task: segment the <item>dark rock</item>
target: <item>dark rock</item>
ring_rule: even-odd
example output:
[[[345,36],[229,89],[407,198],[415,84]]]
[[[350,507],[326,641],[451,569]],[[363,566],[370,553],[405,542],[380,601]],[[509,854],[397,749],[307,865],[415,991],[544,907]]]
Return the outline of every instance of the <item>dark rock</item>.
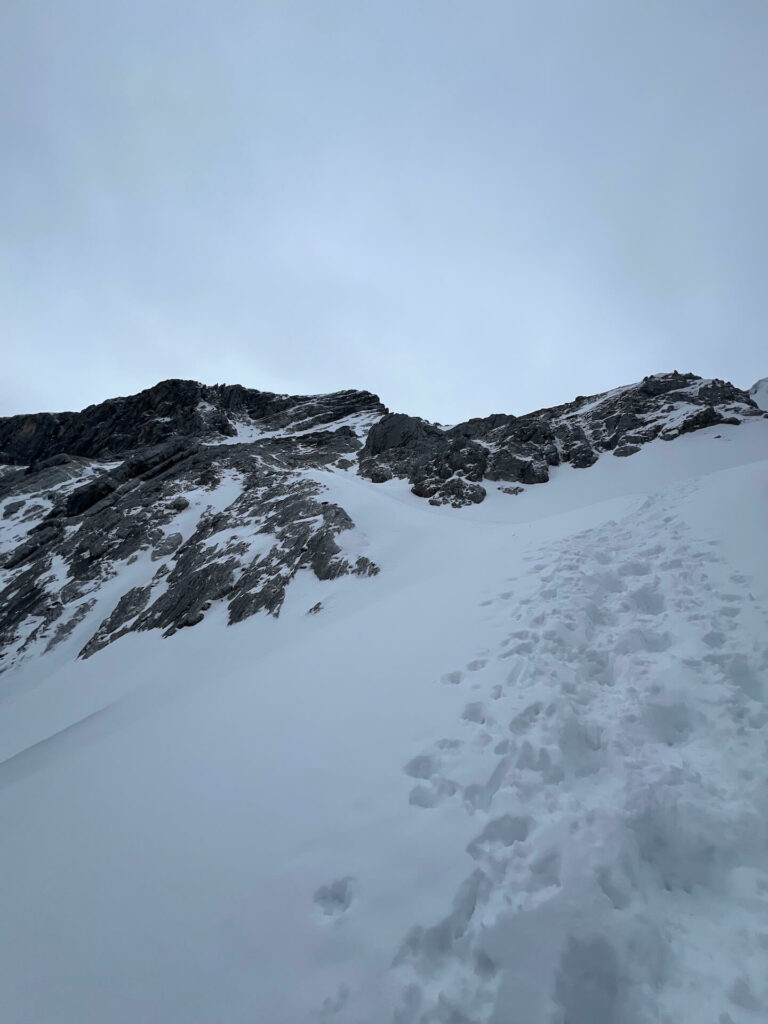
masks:
[[[33,462],[29,465],[25,471],[26,475],[30,475],[38,473],[46,469],[67,464],[71,461],[68,455],[61,453],[44,459]]]
[[[104,477],[80,487],[67,497],[62,513],[68,518],[77,517],[115,492],[118,486],[116,481],[105,475]]]
[[[499,480],[510,481],[528,484],[545,483],[550,478],[546,461],[522,457],[507,450],[496,451],[490,461],[486,475],[491,480],[495,481]]]
[[[81,652],[81,656],[88,657],[111,641],[127,632],[125,626],[139,614],[145,608],[149,601],[151,593],[151,586],[132,588],[120,598],[115,608]]]
[[[367,392],[345,391],[326,396],[290,397],[228,385],[205,386],[190,380],[167,380],[134,396],[112,399],[79,412],[47,413],[9,417],[0,420],[0,462],[18,465],[32,464],[33,473],[47,460],[64,455],[76,455],[97,458],[118,456],[174,438],[235,437],[238,429],[233,420],[262,426],[266,431],[289,427],[296,430],[327,424],[356,413],[367,412],[380,415],[386,411],[376,396]]]
[[[74,630],[86,617],[96,604],[96,600],[93,599],[83,602],[77,606],[69,618],[62,622],[57,623],[56,628],[51,637],[45,649],[46,653],[71,636]]]
[[[181,533],[171,533],[163,538],[155,547],[152,552],[151,557],[153,561],[158,560],[171,554],[181,545],[183,539]]]
[[[595,464],[598,459],[598,455],[590,445],[587,444],[583,445],[577,445],[570,450],[568,460],[574,468],[588,468]]]
[[[545,484],[552,466],[590,467],[605,451],[626,458],[657,437],[669,438],[716,423],[733,423],[762,414],[750,396],[729,384],[676,373],[649,377],[639,384],[520,416],[497,414],[444,428],[412,416],[390,413],[369,392],[345,391],[325,396],[290,397],[225,385],[204,386],[191,381],[166,381],[136,396],[112,400],[79,412],[0,418],[0,490],[6,534],[13,539],[0,557],[0,644],[7,666],[38,647],[77,641],[85,657],[129,631],[157,629],[168,635],[194,624],[218,602],[225,603],[230,623],[260,612],[279,615],[292,579],[302,570],[328,581],[343,575],[376,576],[379,568],[362,553],[352,520],[308,470],[339,471],[356,465],[361,475],[377,483],[398,478],[433,505],[469,506],[485,499],[484,480],[497,481],[505,493],[520,493],[523,485]],[[93,619],[109,581],[119,589],[108,615]],[[132,566],[130,587],[118,588],[126,567]]]
[[[3,511],[3,519],[6,520],[12,517],[25,506],[25,500],[18,500],[7,503]]]
[[[731,423],[743,416],[760,415],[760,411],[748,394],[723,381],[704,381],[692,374],[671,373],[645,378],[642,383],[601,395],[581,396],[571,403],[517,417],[501,414],[467,421],[445,430],[415,417],[394,415],[384,417],[371,431],[359,459],[359,473],[378,483],[394,476],[409,480],[413,493],[435,504],[458,504],[472,496],[466,491],[458,502],[454,476],[481,484],[483,479],[531,484],[547,482],[549,467],[569,462],[574,468],[587,468],[595,464],[602,452],[613,451],[620,457],[627,457],[658,436],[669,438],[727,419]],[[691,411],[680,418],[680,409]]]
[[[441,430],[417,418],[403,414],[387,414],[372,427],[368,435],[361,457],[376,456],[383,452],[395,449],[422,452],[428,450],[440,441],[444,434]]]
[[[411,489],[412,493],[418,497],[425,498],[430,498],[436,494],[440,486],[439,482],[427,479],[416,481]]]
[[[440,486],[439,491],[442,503],[448,503],[457,508],[473,504],[477,504],[483,501],[487,493],[484,487],[467,481],[460,477],[452,477]]]
[[[665,440],[671,440],[683,434],[721,423],[723,419],[722,415],[711,406],[707,406],[687,416],[681,423],[662,430],[659,436]]]
[[[363,576],[374,576],[379,574],[380,570],[378,566],[365,556],[359,556],[356,560],[354,567],[352,570],[353,574]]]

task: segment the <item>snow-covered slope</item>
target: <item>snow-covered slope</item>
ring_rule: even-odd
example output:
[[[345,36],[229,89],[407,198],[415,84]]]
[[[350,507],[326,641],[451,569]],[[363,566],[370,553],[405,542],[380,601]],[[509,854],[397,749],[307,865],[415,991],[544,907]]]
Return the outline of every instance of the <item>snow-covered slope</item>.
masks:
[[[293,578],[307,569],[323,581],[347,574],[375,576],[379,571],[345,506],[327,498],[310,471],[338,469],[355,472],[377,483],[407,478],[412,493],[435,506],[481,504],[500,482],[512,496],[548,482],[551,470],[565,464],[586,470],[608,455],[627,459],[658,438],[669,441],[716,424],[727,430],[765,416],[748,394],[727,382],[672,371],[560,406],[521,415],[498,414],[443,428],[413,416],[391,413],[370,392],[344,391],[324,396],[286,396],[229,386],[171,379],[129,398],[112,399],[79,412],[0,418],[0,671],[45,651],[87,657],[129,632],[161,629],[166,636],[199,623],[224,601],[231,624],[263,611],[278,616]]]
[[[768,411],[768,378],[762,378],[755,383],[749,390],[749,394],[752,399],[759,408]]]
[[[380,573],[320,579],[309,565],[296,568],[278,619],[259,614],[227,628],[226,605],[214,603],[200,624],[163,640],[159,631],[131,631],[84,661],[67,642],[6,672],[0,679],[0,965],[1,1019],[20,1024],[210,1024],[359,1024],[437,1022],[492,1024],[753,1024],[768,1017],[768,553],[764,540],[768,491],[768,420],[757,417],[645,443],[631,458],[600,457],[590,469],[551,466],[549,484],[517,492],[489,480],[484,502],[457,509],[423,502],[397,477],[377,484],[335,463],[293,467],[306,492],[346,511],[356,527],[336,536],[343,559],[365,552]]]

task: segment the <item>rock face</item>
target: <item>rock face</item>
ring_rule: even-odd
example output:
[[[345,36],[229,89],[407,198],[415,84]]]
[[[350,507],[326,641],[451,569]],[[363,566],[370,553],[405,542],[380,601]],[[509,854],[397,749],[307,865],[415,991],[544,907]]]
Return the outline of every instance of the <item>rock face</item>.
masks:
[[[224,602],[231,623],[263,610],[277,616],[292,578],[303,568],[326,580],[345,574],[374,575],[379,570],[351,540],[343,552],[337,540],[341,533],[355,534],[353,521],[341,507],[325,500],[323,484],[306,476],[306,470],[351,467],[371,424],[387,411],[373,394],[350,391],[324,396],[292,398],[227,386],[206,387],[190,381],[169,381],[131,398],[113,400],[77,413],[18,416],[0,421],[4,468],[0,468],[0,668],[7,667],[34,649],[48,649],[71,637],[83,637],[80,653],[84,658],[130,630],[160,629],[166,635],[201,621],[214,602]]]
[[[316,429],[366,411],[379,414],[384,411],[377,397],[367,392],[346,391],[324,396],[293,397],[228,385],[205,386],[193,381],[167,380],[134,396],[112,399],[79,412],[45,413],[0,419],[0,464],[27,464],[61,454],[108,458],[178,437],[208,438],[237,436],[243,428],[293,432]]]
[[[643,444],[658,437],[668,441],[686,432],[721,423],[738,423],[744,417],[762,414],[750,396],[728,383],[675,372],[648,377],[640,383],[595,396],[575,398],[574,402],[518,417],[499,414],[443,428],[412,417],[388,413],[371,430],[359,458],[361,474],[378,483],[395,476],[409,479],[413,492],[435,504],[465,505],[482,501],[486,494],[483,479],[528,485],[547,482],[550,468],[566,462],[579,469],[591,466],[604,451],[621,457],[635,454]]]
[[[292,578],[304,568],[323,581],[344,575],[373,576],[379,569],[365,554],[366,542],[343,507],[328,500],[318,471],[357,472],[377,484],[399,477],[431,504],[459,507],[483,501],[487,482],[512,495],[549,479],[549,468],[563,462],[586,469],[604,452],[627,457],[655,438],[670,440],[685,432],[763,414],[749,395],[727,383],[674,373],[645,378],[641,383],[518,417],[499,414],[444,428],[415,417],[391,413],[369,392],[346,391],[324,396],[290,397],[225,385],[206,386],[190,381],[167,381],[135,396],[110,400],[77,413],[41,414],[0,419],[0,670],[37,651],[68,641],[86,658],[129,631],[158,629],[166,635],[200,622],[211,607],[223,605],[230,624],[262,611],[278,616]]]

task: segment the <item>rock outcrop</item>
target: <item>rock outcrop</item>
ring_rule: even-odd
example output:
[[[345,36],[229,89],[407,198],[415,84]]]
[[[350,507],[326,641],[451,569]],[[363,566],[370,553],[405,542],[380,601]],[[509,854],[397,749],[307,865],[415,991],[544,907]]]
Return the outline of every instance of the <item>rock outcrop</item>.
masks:
[[[387,411],[373,394],[350,391],[324,396],[291,398],[226,386],[206,387],[189,381],[169,381],[131,398],[115,400],[74,413],[14,417],[0,421],[4,468],[0,470],[0,652],[0,669],[38,648],[50,649],[67,638],[85,636],[80,652],[85,658],[130,630],[160,629],[166,636],[200,621],[214,602],[225,603],[230,623],[262,611],[278,615],[291,579],[303,568],[326,580],[345,574],[373,575],[379,570],[361,551],[342,551],[338,536],[355,529],[344,509],[324,499],[323,484],[306,476],[307,469],[351,468],[371,424]]]
[[[670,440],[694,429],[764,415],[749,395],[725,382],[674,373],[648,377],[638,384],[520,416],[497,414],[445,428],[415,417],[390,412],[370,392],[344,391],[329,395],[292,397],[225,385],[206,386],[190,381],[166,381],[135,396],[110,400],[77,413],[49,413],[0,419],[0,670],[30,653],[68,641],[86,658],[129,631],[160,630],[165,636],[201,621],[212,606],[223,606],[231,624],[262,611],[278,616],[292,578],[302,569],[325,581],[344,575],[372,576],[379,572],[347,511],[329,499],[318,471],[356,472],[376,484],[399,478],[432,504],[458,507],[482,502],[490,485],[512,494],[547,481],[552,467],[564,463],[587,469],[604,453],[628,457],[654,439]]]
[[[520,416],[498,414],[445,428],[411,417],[394,414],[384,415],[370,432],[359,458],[361,474],[378,483],[397,476],[409,480],[413,493],[435,504],[465,505],[482,501],[486,493],[482,480],[526,485],[548,482],[550,468],[564,462],[581,469],[593,465],[604,451],[620,457],[634,454],[644,444],[657,438],[670,440],[686,432],[721,423],[739,423],[742,418],[761,414],[750,395],[725,382],[675,372],[647,377],[640,383],[593,396],[576,398],[573,402]]]
[[[172,438],[236,438],[241,431],[258,429],[267,432],[316,430],[350,416],[368,412],[379,415],[385,410],[376,396],[367,392],[344,391],[322,396],[287,396],[230,385],[205,386],[193,381],[169,380],[132,396],[112,399],[77,412],[44,413],[0,419],[0,463],[24,465],[63,454],[97,458],[117,457],[147,445],[155,445]]]

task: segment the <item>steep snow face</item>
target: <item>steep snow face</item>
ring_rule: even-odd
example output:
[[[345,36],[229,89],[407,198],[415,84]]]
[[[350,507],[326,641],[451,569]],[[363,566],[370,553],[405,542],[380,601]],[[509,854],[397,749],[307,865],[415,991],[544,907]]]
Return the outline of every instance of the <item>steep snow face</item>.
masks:
[[[768,423],[757,417],[734,428],[712,426],[667,442],[651,440],[631,459],[602,458],[586,472],[554,466],[549,484],[512,495],[493,483],[483,504],[456,510],[428,505],[396,478],[378,486],[335,465],[296,470],[356,523],[355,544],[382,568],[374,580],[297,570],[278,619],[257,615],[226,630],[223,606],[214,606],[201,624],[163,641],[158,632],[129,633],[83,662],[56,650],[2,676],[0,795],[0,985],[5,1019],[56,1024],[249,1022],[557,1024],[754,1024],[768,1015],[768,630],[768,571],[765,529]]]
[[[768,411],[768,377],[758,380],[749,390],[749,395],[753,402],[762,410]]]

